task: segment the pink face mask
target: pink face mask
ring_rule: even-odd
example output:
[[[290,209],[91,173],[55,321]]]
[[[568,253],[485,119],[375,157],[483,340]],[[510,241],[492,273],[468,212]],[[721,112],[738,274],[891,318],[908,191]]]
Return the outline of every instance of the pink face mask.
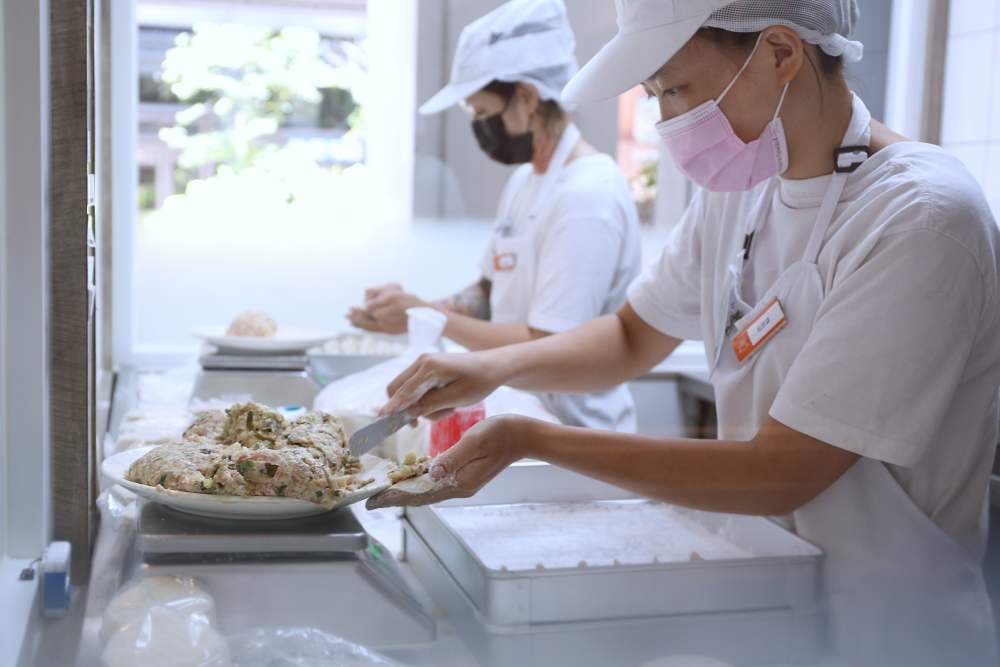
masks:
[[[760,43],[760,39],[736,75],[716,100],[709,100],[696,108],[669,120],[658,123],[656,127],[666,148],[679,169],[694,182],[710,191],[731,192],[750,190],[760,183],[786,170],[788,166],[787,145],[782,123],[778,116],[788,89],[788,83],[783,90],[773,117],[758,139],[745,144],[736,134],[719,105],[725,96],[749,64]]]

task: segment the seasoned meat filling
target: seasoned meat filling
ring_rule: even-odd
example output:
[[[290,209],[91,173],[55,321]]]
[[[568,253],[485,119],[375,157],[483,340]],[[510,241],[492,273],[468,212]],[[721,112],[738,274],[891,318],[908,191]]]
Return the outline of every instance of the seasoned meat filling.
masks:
[[[331,507],[343,495],[370,484],[373,480],[359,477],[361,462],[348,451],[343,424],[336,417],[318,412],[307,414],[289,423],[278,413],[268,407],[250,402],[233,406],[224,412],[214,411],[200,413],[185,432],[185,441],[169,443],[152,450],[134,462],[126,474],[126,480],[181,491],[239,496],[279,496],[302,499]]]

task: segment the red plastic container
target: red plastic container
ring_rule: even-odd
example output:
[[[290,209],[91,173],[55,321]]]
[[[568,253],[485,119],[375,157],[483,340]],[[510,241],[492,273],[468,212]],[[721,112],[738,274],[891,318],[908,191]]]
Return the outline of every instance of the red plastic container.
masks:
[[[457,408],[454,413],[447,417],[432,423],[430,437],[430,446],[429,453],[432,458],[448,449],[460,440],[465,431],[486,418],[485,405],[481,402],[471,406]]]

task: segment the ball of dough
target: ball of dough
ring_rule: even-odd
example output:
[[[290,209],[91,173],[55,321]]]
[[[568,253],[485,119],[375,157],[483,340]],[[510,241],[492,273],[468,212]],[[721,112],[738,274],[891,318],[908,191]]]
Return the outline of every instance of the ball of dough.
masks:
[[[112,635],[131,625],[141,625],[152,607],[163,606],[185,615],[200,614],[210,618],[214,615],[214,602],[210,595],[200,588],[193,579],[168,576],[156,576],[146,578],[129,585],[113,598],[104,612],[101,633],[105,640]]]
[[[111,636],[102,653],[101,659],[104,667],[217,667],[231,667],[227,642],[212,626],[207,616],[201,614],[185,614],[166,606],[153,606],[144,616],[142,622],[129,624]]]
[[[278,327],[274,319],[265,312],[256,310],[249,310],[238,315],[232,322],[226,332],[227,336],[249,337],[270,338],[276,335]]]

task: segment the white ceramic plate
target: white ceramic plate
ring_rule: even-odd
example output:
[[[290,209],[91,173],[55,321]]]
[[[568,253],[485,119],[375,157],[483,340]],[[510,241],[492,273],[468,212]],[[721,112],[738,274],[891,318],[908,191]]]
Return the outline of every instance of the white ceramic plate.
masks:
[[[192,335],[218,348],[220,352],[262,353],[285,353],[304,352],[311,348],[319,346],[336,337],[338,332],[306,330],[280,326],[274,337],[226,336],[226,327],[217,326],[215,327],[204,327],[191,330]]]
[[[243,497],[203,494],[157,488],[125,480],[125,474],[133,462],[156,446],[147,446],[121,452],[106,458],[102,465],[102,472],[107,479],[126,488],[147,500],[165,505],[177,510],[207,517],[239,519],[276,519],[301,517],[324,513],[330,510],[364,500],[390,486],[388,475],[393,466],[391,462],[371,455],[361,456],[362,470],[360,475],[374,477],[375,481],[359,490],[343,496],[332,509],[305,500],[279,497]]]

